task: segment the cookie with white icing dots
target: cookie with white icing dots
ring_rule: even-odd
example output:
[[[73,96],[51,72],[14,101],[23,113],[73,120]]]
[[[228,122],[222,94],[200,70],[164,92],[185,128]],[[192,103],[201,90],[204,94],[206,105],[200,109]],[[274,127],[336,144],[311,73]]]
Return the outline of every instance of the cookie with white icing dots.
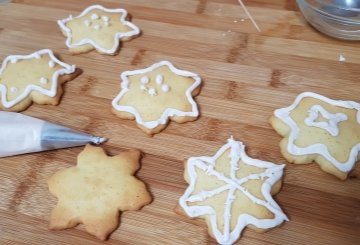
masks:
[[[199,114],[197,105],[193,98],[200,92],[201,81],[200,76],[191,72],[177,69],[169,61],[162,61],[142,70],[126,71],[121,74],[122,83],[120,92],[112,102],[114,113],[121,118],[128,119],[135,119],[138,126],[149,135],[158,133],[165,128],[170,119],[176,122],[181,123],[196,120]]]
[[[45,49],[33,53],[29,55],[11,55],[5,58],[0,69],[0,110],[13,111],[17,112],[22,111],[29,107],[34,102],[38,104],[46,104],[57,105],[59,102],[63,92],[61,84],[72,79],[78,74],[75,70],[75,66],[64,63],[57,59],[51,50]]]
[[[281,151],[285,158],[290,162],[298,164],[305,164],[314,162],[318,163],[321,169],[336,176],[341,179],[346,179],[350,171],[354,168],[355,164],[359,157],[360,147],[360,104],[352,101],[333,100],[318,94],[309,92],[305,92],[297,96],[294,103],[288,107],[279,109],[274,112],[274,116],[270,119],[270,123],[279,134],[284,137],[280,144]]]
[[[105,54],[114,55],[118,50],[121,41],[125,41],[131,39],[131,38],[140,34],[140,29],[132,23],[126,20],[127,16],[127,11],[123,9],[108,9],[98,5],[94,5],[87,8],[78,16],[74,17],[70,15],[68,18],[62,20],[58,20],[58,24],[66,38],[66,44],[72,54],[76,54],[85,53],[95,49],[100,53]]]
[[[179,213],[184,211],[187,216],[194,218],[201,218],[205,219],[208,226],[209,234],[221,244],[231,244],[239,239],[243,230],[247,226],[257,231],[261,232],[279,225],[288,219],[276,202],[271,197],[280,191],[284,165],[280,165],[251,158],[245,154],[245,146],[241,143],[230,138],[227,144],[221,147],[213,157],[191,157],[185,164],[185,171],[184,176],[186,181],[189,185],[179,202],[181,208],[175,209]]]

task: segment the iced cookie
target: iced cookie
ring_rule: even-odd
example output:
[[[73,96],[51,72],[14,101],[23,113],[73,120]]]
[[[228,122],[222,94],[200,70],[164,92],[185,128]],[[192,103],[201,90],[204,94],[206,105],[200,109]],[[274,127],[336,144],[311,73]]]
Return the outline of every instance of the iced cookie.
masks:
[[[58,25],[60,26],[63,33],[67,38],[66,40],[66,44],[72,54],[76,54],[85,53],[95,49],[99,52],[105,54],[113,55],[117,52],[121,40],[124,41],[131,39],[131,38],[140,34],[139,28],[130,22],[126,20],[127,16],[127,11],[123,9],[108,9],[98,5],[94,5],[85,9],[79,16],[73,17],[70,15],[68,18],[58,21]]]
[[[0,110],[12,111],[16,112],[25,110],[27,108],[34,102],[38,104],[46,104],[57,105],[59,102],[63,92],[61,84],[72,79],[78,74],[75,71],[75,66],[64,63],[57,59],[51,50],[45,49],[33,53],[29,55],[11,55],[5,58],[0,69],[0,97],[1,101],[0,106]]]
[[[347,101],[333,100],[318,94],[306,92],[299,95],[291,106],[276,110],[270,120],[271,125],[280,135],[284,137],[280,144],[281,151],[285,158],[291,163],[302,164],[317,162],[324,171],[332,174],[341,179],[346,179],[349,172],[354,168],[355,164],[358,159],[360,150],[360,104],[352,101]]]
[[[241,142],[235,141],[231,138],[213,157],[192,157],[186,162],[184,177],[189,186],[179,201],[180,206],[187,215],[193,218],[200,218],[205,219],[208,226],[209,234],[221,244],[231,244],[238,240],[244,228],[247,226],[259,232],[280,225],[283,221],[288,220],[286,216],[278,205],[271,197],[280,191],[284,165],[279,165],[259,160],[253,159],[246,155],[245,151],[245,147]]]
[[[138,126],[149,135],[158,133],[165,128],[170,119],[176,122],[181,123],[196,120],[199,114],[197,105],[193,98],[200,92],[201,78],[196,74],[175,68],[169,61],[162,61],[142,70],[126,71],[121,74],[122,83],[120,92],[112,102],[113,112],[118,116],[125,119],[135,119]]]
[[[58,203],[51,213],[50,224],[50,229],[55,230],[60,230],[73,227],[80,223],[84,224],[86,231],[102,240],[106,239],[110,233],[114,231],[118,226],[119,222],[119,211],[136,210],[151,202],[151,198],[143,182],[137,179],[134,174],[140,167],[139,163],[141,155],[140,151],[134,150],[126,151],[112,157],[107,156],[102,148],[89,145],[78,155],[78,162],[76,166],[61,170],[54,174],[48,181],[49,191],[58,198]]]

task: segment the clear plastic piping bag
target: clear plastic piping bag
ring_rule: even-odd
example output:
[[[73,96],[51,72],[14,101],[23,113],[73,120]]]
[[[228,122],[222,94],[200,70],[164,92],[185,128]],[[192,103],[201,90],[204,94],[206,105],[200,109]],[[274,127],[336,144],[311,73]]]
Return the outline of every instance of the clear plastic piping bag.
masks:
[[[71,129],[63,126],[51,123],[35,118],[23,115],[23,114],[11,112],[0,112],[0,157],[3,157],[28,153],[44,151],[78,146],[85,145],[89,143],[100,144],[107,140],[104,138],[98,137],[77,131]]]

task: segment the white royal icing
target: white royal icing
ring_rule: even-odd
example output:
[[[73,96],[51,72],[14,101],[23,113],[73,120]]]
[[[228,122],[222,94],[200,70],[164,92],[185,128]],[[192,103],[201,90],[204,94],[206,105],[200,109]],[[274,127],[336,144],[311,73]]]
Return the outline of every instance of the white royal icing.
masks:
[[[109,17],[104,15],[100,18],[105,22],[108,22],[109,21]]]
[[[17,62],[17,58],[14,57],[9,61],[13,64],[15,64]]]
[[[129,83],[125,81],[124,80],[121,84],[121,88],[124,89],[128,89]]]
[[[300,130],[298,126],[294,120],[290,116],[291,111],[294,110],[305,97],[311,97],[322,101],[334,106],[357,110],[357,123],[360,124],[360,104],[352,101],[333,100],[321,95],[315,93],[309,92],[305,92],[297,96],[297,97],[292,105],[288,107],[279,109],[274,112],[274,115],[285,123],[289,126],[291,130],[288,141],[287,150],[290,154],[299,155],[318,154],[322,156],[330,162],[339,170],[343,172],[348,172],[352,169],[354,165],[357,160],[358,155],[360,151],[360,143],[354,146],[351,150],[348,160],[345,162],[340,162],[335,159],[330,153],[326,145],[324,144],[314,144],[304,148],[295,145],[295,141],[299,136]]]
[[[18,88],[14,87],[11,87],[10,90],[13,94],[14,93],[18,92]]]
[[[315,105],[310,108],[309,112],[309,116],[304,121],[307,126],[312,126],[316,127],[321,128],[327,131],[333,136],[338,136],[339,132],[338,124],[343,121],[347,120],[348,118],[345,114],[341,113],[339,113],[333,114],[325,110],[322,106],[318,105]],[[325,121],[317,121],[315,120],[319,117],[319,113],[320,113],[322,117],[328,120],[327,122]]]
[[[119,46],[119,40],[123,38],[135,36],[139,34],[141,30],[137,26],[130,22],[126,20],[127,15],[127,11],[123,9],[107,9],[102,6],[98,5],[94,5],[85,9],[80,15],[74,18],[81,18],[90,12],[95,9],[110,13],[120,13],[122,14],[119,20],[123,25],[125,25],[132,30],[124,33],[122,32],[117,32],[114,36],[114,45],[111,49],[106,49],[102,47],[93,40],[89,38],[85,38],[74,44],[71,44],[72,37],[72,33],[71,29],[66,26],[66,23],[72,20],[73,18],[67,18],[62,20],[58,20],[58,24],[63,31],[65,32],[67,37],[66,42],[67,47],[71,48],[75,48],[86,44],[90,44],[95,47],[95,49],[107,54],[114,54]]]
[[[271,196],[271,187],[281,179],[285,165],[280,165],[251,158],[245,154],[245,146],[241,143],[230,138],[226,144],[212,157],[191,157],[187,162],[187,174],[189,177],[189,185],[182,197],[179,199],[179,203],[189,217],[197,217],[209,214],[211,229],[218,243],[223,244],[232,244],[239,238],[243,229],[248,225],[253,225],[261,229],[266,229],[274,227],[288,220],[287,216],[283,213],[281,209]],[[231,214],[232,204],[236,199],[235,192],[240,191],[254,203],[264,207],[274,214],[274,219],[258,219],[251,215],[244,213],[239,216],[235,228],[231,231]],[[224,185],[213,190],[207,191],[202,191],[193,195],[197,181],[197,171],[204,171],[207,175],[216,177],[220,181],[224,182]],[[188,203],[203,201],[226,191],[228,191],[227,197],[224,206],[224,214],[222,217],[217,215],[213,207],[209,206],[204,206],[188,205]],[[217,159],[223,155],[230,148],[230,173],[228,177],[222,173],[215,170],[215,166]],[[245,188],[241,186],[251,180],[263,179],[267,178],[261,186],[261,192],[265,200],[260,199],[251,193]],[[245,164],[259,168],[263,168],[264,172],[249,175],[238,179],[236,174],[239,170],[238,164],[240,160]],[[223,232],[221,232],[217,224],[217,218],[222,218],[224,222]]]
[[[149,77],[147,76],[143,76],[141,79],[141,83],[144,84],[144,85],[149,83]]]
[[[11,63],[11,60],[15,58],[19,61],[24,60],[29,60],[40,57],[45,54],[49,55],[50,59],[55,63],[61,67],[53,73],[51,80],[52,84],[50,90],[45,89],[35,84],[30,84],[26,86],[24,90],[19,96],[14,99],[10,101],[7,100],[6,92],[7,92],[6,86],[0,83],[0,94],[1,102],[4,108],[10,108],[20,102],[24,99],[29,96],[32,91],[37,91],[41,93],[50,97],[54,97],[56,95],[57,91],[58,77],[65,74],[72,74],[75,70],[75,66],[67,64],[61,61],[56,58],[51,50],[47,49],[43,49],[35,52],[29,55],[11,55],[5,58],[2,64],[0,71],[0,76],[6,68],[9,63]]]
[[[160,85],[163,83],[163,76],[160,74],[159,73],[156,77],[156,82],[159,86]]]
[[[100,30],[101,28],[102,27],[98,24],[96,24],[92,27],[96,30]]]
[[[155,88],[150,88],[149,87],[148,92],[150,96],[154,96],[157,95],[157,92]]]
[[[161,86],[162,91],[166,93],[170,91],[170,87],[168,85],[164,84]]]
[[[50,68],[54,68],[55,66],[55,62],[51,60],[48,62],[48,64]]]
[[[148,90],[146,86],[144,85],[140,85],[140,89],[143,91],[147,91]]]
[[[89,27],[91,25],[91,21],[89,20],[84,20],[84,22],[85,26]]]
[[[346,59],[344,55],[342,54],[340,54],[339,57],[339,61],[342,62],[346,62]]]
[[[144,121],[139,113],[135,108],[131,106],[125,106],[117,104],[128,91],[128,89],[122,89],[112,102],[112,105],[116,110],[128,112],[134,115],[137,123],[147,128],[151,129],[156,127],[161,124],[166,124],[171,116],[196,117],[200,114],[199,113],[197,105],[192,97],[192,92],[201,84],[201,80],[200,76],[194,73],[188,71],[180,70],[176,68],[168,61],[162,61],[145,69],[132,71],[127,71],[122,73],[121,76],[122,81],[125,81],[129,82],[128,76],[148,73],[162,66],[167,66],[171,71],[177,75],[187,77],[191,77],[194,79],[194,83],[186,90],[185,95],[192,107],[192,110],[188,112],[180,111],[176,109],[172,108],[166,108],[166,109],[158,120],[152,121]]]
[[[93,13],[91,16],[92,21],[93,20],[95,20],[99,19],[99,16],[95,13]]]
[[[45,85],[49,82],[48,81],[46,78],[42,77],[40,79],[40,83],[44,85]]]

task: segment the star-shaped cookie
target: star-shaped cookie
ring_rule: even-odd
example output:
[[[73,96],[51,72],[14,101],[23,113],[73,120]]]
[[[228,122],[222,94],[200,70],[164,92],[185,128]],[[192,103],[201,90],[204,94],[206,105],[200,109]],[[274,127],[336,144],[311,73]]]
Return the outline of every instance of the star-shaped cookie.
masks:
[[[280,225],[283,221],[288,220],[286,216],[281,209],[273,199],[272,196],[280,191],[284,165],[277,165],[269,162],[253,159],[246,155],[245,150],[245,146],[240,142],[236,141],[231,138],[213,157],[193,157],[188,160],[185,166],[185,179],[189,186],[178,202],[187,215],[194,218],[198,217],[206,220],[210,235],[216,239],[219,244],[231,244],[238,240],[243,229],[247,226],[258,231],[262,231]]]
[[[80,223],[84,224],[86,231],[102,240],[106,239],[110,233],[116,229],[119,223],[119,211],[136,210],[151,202],[151,198],[144,184],[133,175],[139,169],[140,152],[136,150],[129,150],[112,157],[107,156],[102,148],[89,145],[87,145],[84,151],[79,154],[77,166],[58,171],[48,181],[49,191],[58,198],[58,203],[51,213],[50,224],[50,229],[59,230],[73,227]]]
[[[64,63],[57,59],[51,50],[45,49],[33,53],[29,55],[11,55],[5,58],[0,69],[0,97],[1,101],[0,106],[0,110],[13,111],[20,111],[24,110],[34,102],[38,104],[46,104],[57,105],[63,92],[62,89],[61,84],[74,78],[77,74],[75,71],[75,66]]]
[[[306,164],[314,161],[318,163],[323,170],[336,176],[341,179],[346,179],[350,171],[354,168],[355,164],[359,157],[360,147],[360,104],[352,101],[347,101],[333,100],[318,94],[309,92],[305,92],[297,96],[296,100],[291,106],[276,110],[270,120],[271,125],[280,135],[284,137],[280,144],[281,151],[285,158],[290,162],[298,164]]]
[[[121,87],[121,91],[112,102],[113,108],[113,112],[121,118],[130,119],[135,119],[139,127],[149,135],[158,133],[165,128],[170,119],[179,123],[183,123],[197,119],[199,113],[197,105],[193,98],[200,92],[200,88],[201,80],[199,75],[186,71],[177,69],[169,61],[162,61],[144,69],[124,72],[120,75],[122,80]]]
[[[94,5],[85,9],[79,16],[73,17],[71,15],[67,18],[57,22],[66,38],[66,44],[72,54],[76,54],[85,53],[95,49],[100,53],[114,55],[117,51],[120,44],[120,40],[128,40],[140,34],[140,29],[130,22],[126,20],[127,16],[127,11],[123,9],[108,9],[98,5]]]

